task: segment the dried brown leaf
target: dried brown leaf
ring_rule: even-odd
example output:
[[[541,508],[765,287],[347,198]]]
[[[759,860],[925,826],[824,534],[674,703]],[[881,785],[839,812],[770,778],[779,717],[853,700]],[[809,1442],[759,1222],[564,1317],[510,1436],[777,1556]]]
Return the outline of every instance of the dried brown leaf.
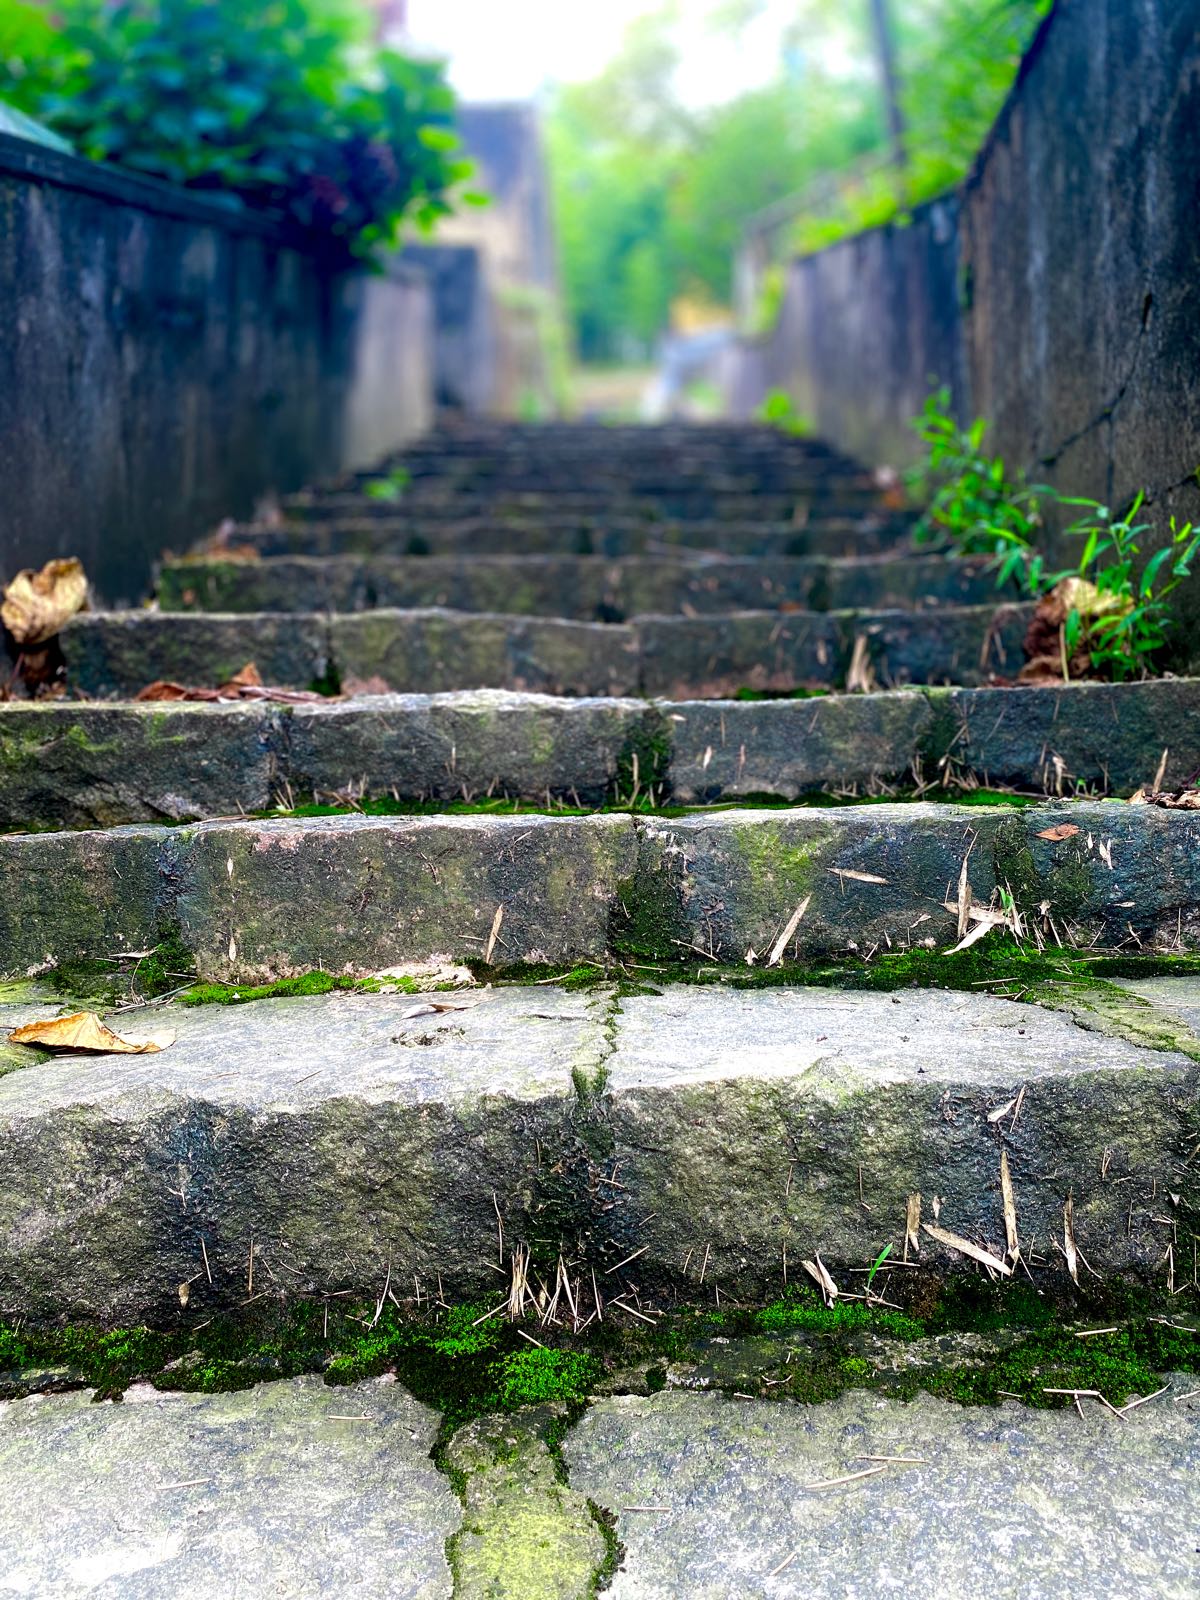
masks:
[[[490,965],[504,917],[504,907],[501,903],[497,908],[492,923],[484,954],[484,965]]]
[[[1038,832],[1037,837],[1041,839],[1053,842],[1061,841],[1076,836],[1080,831],[1079,827],[1070,823],[1063,823]]]
[[[79,1053],[118,1054],[155,1053],[174,1042],[174,1033],[162,1031],[146,1036],[120,1036],[108,1028],[94,1012],[84,1011],[57,1018],[35,1021],[12,1030],[9,1035],[9,1042]]]
[[[1176,792],[1150,791],[1138,791],[1134,798],[1137,803],[1142,803],[1165,809],[1190,810],[1200,810],[1200,789],[1184,789]]]
[[[39,645],[56,635],[71,617],[87,606],[87,580],[81,563],[75,558],[48,561],[38,572],[28,568],[21,571],[5,586],[0,607],[0,619],[18,645],[24,647]]]
[[[255,662],[249,661],[224,684],[220,686],[221,692],[231,690],[235,691],[248,687],[263,687],[263,681]]]

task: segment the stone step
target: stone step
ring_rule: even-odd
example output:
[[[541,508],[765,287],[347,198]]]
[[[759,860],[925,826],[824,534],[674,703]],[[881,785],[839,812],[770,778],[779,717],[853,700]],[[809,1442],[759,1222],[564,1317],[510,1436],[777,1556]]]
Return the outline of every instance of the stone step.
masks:
[[[44,701],[0,704],[0,830],[83,827],[194,819],[262,810],[338,794],[379,801],[468,801],[505,796],[536,805],[600,806],[609,803],[707,804],[766,795],[788,800],[821,793],[869,795],[926,782],[1007,787],[1062,796],[1083,789],[1127,796],[1142,785],[1183,786],[1194,764],[1193,730],[1200,713],[1200,681],[1167,679],[1119,685],[1081,683],[1051,688],[895,691],[794,700],[653,702],[636,699],[573,699],[485,690],[441,695],[383,695],[307,704],[199,704]]]
[[[910,534],[914,518],[906,513],[872,514],[854,518],[813,518],[801,525],[790,522],[642,521],[598,514],[521,516],[502,520],[487,516],[457,520],[406,513],[394,505],[374,516],[235,526],[221,540],[228,547],[254,550],[262,556],[487,555],[595,555],[610,558],[671,553],[690,549],[744,557],[867,557],[893,551]],[[210,542],[204,549],[219,555]]]
[[[558,694],[714,698],[749,689],[782,693],[806,686],[834,687],[844,682],[861,635],[867,660],[879,684],[985,682],[997,673],[1016,676],[1032,608],[986,605],[942,608],[936,611],[746,612],[717,617],[640,617],[625,625],[427,609],[319,615],[314,613],[227,614],[142,612],[82,613],[61,634],[69,687],[85,695],[130,696],[162,677],[190,685],[220,685],[252,659],[265,683],[307,689],[315,684],[372,680],[396,692],[440,692],[459,689],[502,688]]]
[[[994,915],[1010,896],[1010,927],[1026,939],[1099,951],[1200,948],[1200,815],[1116,802],[1048,802],[1022,807],[917,803],[821,808],[717,810],[684,815],[459,814],[222,820],[172,827],[0,835],[0,957],[10,975],[152,947],[168,935],[182,939],[202,977],[235,982],[263,981],[325,967],[368,974],[404,961],[444,958],[497,965],[624,961],[671,966],[699,960],[744,968],[774,951],[778,959],[806,962],[912,948],[947,948],[976,925],[957,888],[965,871],[970,904]]]
[[[0,1564],[10,1592],[51,1600],[94,1600],[101,1594],[146,1600],[183,1591],[202,1600],[218,1597],[313,1596],[325,1593],[370,1594],[378,1600],[450,1600],[453,1586],[445,1543],[460,1527],[463,1512],[449,1482],[430,1458],[440,1418],[394,1383],[379,1379],[347,1389],[330,1389],[317,1375],[225,1394],[185,1394],[136,1385],[119,1405],[94,1404],[92,1393],[52,1394],[0,1406],[0,1546],[10,1553]],[[19,1479],[25,1496],[7,1492]]]
[[[734,464],[728,461],[699,460],[689,463],[599,463],[576,459],[492,461],[473,459],[453,464],[407,460],[394,469],[398,489],[413,498],[454,494],[522,495],[578,492],[585,481],[588,493],[654,499],[684,491],[720,497],[728,495],[842,493],[880,497],[881,491],[877,477],[856,467],[835,468],[765,462]],[[347,487],[369,490],[380,474],[367,472],[351,480]],[[330,491],[328,487],[309,491],[316,496]]]
[[[156,587],[159,604],[166,611],[197,610],[228,613],[328,611],[445,607],[457,611],[550,616],[576,620],[613,622],[644,614],[709,614],[741,610],[829,610],[915,608],[932,604],[974,605],[999,600],[993,565],[985,559],[960,560],[939,555],[845,560],[805,557],[636,556],[616,561],[589,555],[477,556],[467,562],[460,556],[274,556],[257,561],[190,560],[163,564]]]
[[[0,1408],[0,1543],[19,1554],[13,1592],[69,1600],[96,1596],[95,1572],[140,1597],[186,1591],[196,1597],[370,1593],[379,1600],[570,1600],[604,1591],[621,1600],[736,1595],[737,1600],[833,1600],[921,1590],[941,1600],[967,1600],[980,1590],[1005,1600],[1051,1595],[1186,1597],[1194,1590],[1194,1480],[1200,1465],[1200,1407],[1193,1373],[1166,1374],[1166,1393],[1116,1419],[1095,1400],[1079,1418],[1010,1401],[973,1408],[921,1393],[911,1403],[856,1389],[822,1405],[749,1397],[725,1382],[714,1392],[679,1392],[668,1366],[667,1391],[651,1396],[629,1383],[568,1422],[563,1403],[532,1405],[455,1425],[386,1376],[331,1388],[314,1374],[229,1393],[180,1393],[135,1383],[119,1405],[94,1404],[94,1392],[42,1395]]]
[[[747,1600],[842,1600],[895,1593],[961,1600],[984,1594],[1007,1600],[1057,1595],[1116,1600],[1135,1594],[1183,1600],[1195,1585],[1194,1482],[1200,1463],[1200,1411],[1194,1375],[1178,1374],[1164,1404],[1145,1406],[1117,1420],[1094,1400],[1085,1416],[1069,1418],[1006,1401],[997,1408],[970,1408],[920,1395],[911,1405],[858,1390],[826,1406],[797,1406],[724,1394],[670,1393],[599,1400],[563,1442],[571,1487],[615,1512],[625,1560],[612,1589],[614,1600],[721,1595]]]
[[[1128,993],[1129,1013],[1097,1032],[1095,1019],[975,992],[843,993],[790,987],[756,992],[683,986],[618,999],[615,992],[515,986],[443,996],[456,1010],[420,1011],[410,995],[356,993],[155,1010],[151,1021],[177,1035],[161,1053],[112,1058],[63,1056],[0,1077],[0,1301],[11,1318],[81,1317],[175,1327],[181,1315],[179,1284],[189,1284],[185,1323],[241,1306],[249,1293],[378,1296],[385,1284],[438,1286],[439,1300],[494,1306],[509,1295],[512,1251],[523,1245],[544,1277],[562,1253],[573,1260],[591,1301],[591,1271],[605,1301],[624,1293],[648,1315],[681,1301],[771,1299],[818,1254],[836,1279],[904,1246],[909,1196],[922,1195],[922,1220],[1004,1260],[1007,1240],[1000,1157],[1006,1150],[1018,1241],[1062,1285],[1067,1271],[1054,1251],[1071,1200],[1074,1243],[1094,1272],[1164,1283],[1173,1209],[1185,1221],[1200,1199],[1189,1157],[1200,1111],[1200,987],[1178,978],[1167,1002]],[[963,1254],[919,1230],[919,1270],[938,1275],[978,1271]],[[3,1007],[10,1026],[46,1010],[37,999]],[[992,1115],[1021,1101],[1011,1126]]]
[[[785,493],[727,492],[685,487],[655,495],[620,495],[599,490],[457,493],[443,488],[427,490],[406,489],[397,501],[363,494],[328,492],[298,494],[283,498],[280,509],[285,520],[346,520],[373,516],[394,517],[400,505],[408,515],[444,519],[525,517],[542,515],[637,518],[646,522],[680,520],[804,523],[808,518],[882,514],[891,510],[877,490],[832,487]]]

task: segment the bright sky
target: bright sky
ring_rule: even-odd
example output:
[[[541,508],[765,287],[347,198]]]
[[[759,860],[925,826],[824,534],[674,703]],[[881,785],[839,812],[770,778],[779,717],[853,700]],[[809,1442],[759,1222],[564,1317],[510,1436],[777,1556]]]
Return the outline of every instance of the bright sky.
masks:
[[[464,100],[520,100],[531,99],[546,83],[582,80],[596,75],[616,51],[627,23],[654,7],[651,0],[409,0],[409,28],[415,40],[450,58],[450,79]],[[712,5],[704,0],[683,0],[685,63],[679,78],[681,92],[695,105],[720,101],[773,77],[779,66],[779,26],[795,12],[791,0],[765,0],[760,17],[743,30],[734,50],[728,35],[714,36],[705,21]]]

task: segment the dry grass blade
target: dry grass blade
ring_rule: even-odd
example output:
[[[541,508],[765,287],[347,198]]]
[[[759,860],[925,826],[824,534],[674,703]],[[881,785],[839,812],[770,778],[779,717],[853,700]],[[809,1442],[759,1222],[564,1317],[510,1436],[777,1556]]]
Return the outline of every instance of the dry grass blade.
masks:
[[[1006,1150],[1002,1149],[1000,1159],[1000,1174],[1008,1259],[1014,1264],[1020,1259],[1020,1252],[1015,1199],[1008,1159]]]
[[[826,1480],[820,1480],[802,1485],[803,1490],[813,1492],[824,1491],[870,1478],[884,1473],[888,1470],[886,1465],[877,1465],[861,1471]]]
[[[816,1282],[820,1288],[827,1304],[831,1306],[840,1294],[838,1288],[821,1259],[818,1252],[814,1261],[805,1260],[802,1264],[805,1269]]]
[[[767,963],[768,967],[781,964],[786,949],[806,913],[812,898],[808,895],[795,909],[785,927],[773,945]]]
[[[877,875],[866,873],[858,870],[830,868],[830,872],[842,879],[874,885],[886,886],[889,880]]]
[[[1074,1234],[1073,1217],[1073,1195],[1069,1194],[1065,1203],[1063,1212],[1064,1232],[1064,1253],[1072,1280],[1077,1286],[1079,1282],[1078,1267],[1078,1253]]]
[[[529,1248],[524,1245],[517,1245],[510,1256],[512,1277],[507,1306],[509,1320],[515,1322],[523,1316],[529,1296],[528,1274],[529,1258]]]
[[[484,964],[490,966],[504,916],[504,907],[502,903],[497,908],[492,923],[484,954]]]
[[[907,1197],[905,1229],[904,1259],[907,1260],[909,1248],[919,1255],[920,1251],[921,1206],[922,1201],[920,1192],[914,1192]]]
[[[1160,1397],[1168,1392],[1169,1384],[1148,1395],[1136,1398],[1119,1409],[1119,1415],[1124,1416],[1136,1409]]]
[[[990,919],[985,921],[981,920],[955,945],[945,953],[950,954],[959,953],[968,949],[987,935],[997,923]]]
[[[957,939],[962,940],[967,933],[972,903],[972,893],[968,875],[969,850],[964,857],[961,865],[958,888],[957,913]]]
[[[872,693],[876,688],[877,683],[870,658],[869,643],[866,635],[861,633],[856,635],[845,683],[846,692]]]
[[[922,1223],[923,1231],[937,1241],[958,1251],[1003,1276],[1011,1275],[1012,1267],[989,1251],[956,1234],[935,1225]]]

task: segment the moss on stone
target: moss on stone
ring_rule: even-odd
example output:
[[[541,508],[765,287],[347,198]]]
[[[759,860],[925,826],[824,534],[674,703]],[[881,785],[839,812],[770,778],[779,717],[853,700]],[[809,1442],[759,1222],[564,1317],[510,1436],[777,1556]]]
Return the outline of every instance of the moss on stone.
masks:
[[[158,998],[178,989],[195,976],[195,962],[176,925],[171,924],[162,929],[157,943],[148,952],[99,958],[80,958],[60,962],[45,974],[43,981],[51,990],[69,1000],[90,1001],[99,1006],[114,1005],[122,1001],[143,1001]]]
[[[73,1380],[112,1397],[140,1379],[165,1388],[212,1391],[247,1387],[264,1380],[322,1371],[331,1384],[348,1384],[390,1369],[414,1395],[443,1413],[443,1439],[473,1418],[551,1401],[576,1411],[598,1388],[621,1390],[625,1373],[644,1391],[664,1386],[668,1364],[702,1361],[713,1348],[722,1351],[723,1375],[707,1382],[769,1397],[823,1401],[854,1385],[909,1396],[921,1389],[971,1404],[995,1403],[1012,1393],[1034,1405],[1063,1404],[1052,1389],[1095,1388],[1114,1404],[1157,1387],[1162,1372],[1200,1370],[1200,1324],[1193,1297],[1163,1299],[1135,1286],[1110,1281],[1076,1290],[1060,1275],[1043,1284],[992,1284],[965,1274],[948,1281],[922,1267],[889,1276],[887,1295],[905,1309],[841,1302],[830,1308],[802,1287],[765,1307],[678,1308],[652,1326],[621,1327],[609,1316],[575,1338],[562,1326],[537,1326],[538,1346],[486,1305],[413,1310],[337,1297],[326,1300],[266,1300],[231,1315],[203,1316],[190,1328],[185,1314],[168,1329],[0,1325],[0,1394],[22,1392],[23,1376],[55,1371],[54,1385]],[[896,1360],[891,1352],[927,1340],[918,1365]],[[1074,1337],[1077,1327],[1114,1326],[1117,1331],[1084,1340]],[[738,1340],[748,1340],[745,1368],[738,1367]],[[961,1346],[946,1335],[970,1335]]]
[[[450,982],[429,984],[410,976],[360,977],[315,970],[310,972],[260,985],[243,985],[208,982],[196,983],[179,997],[179,1003],[188,1007],[209,1004],[238,1004],[265,999],[320,996],[337,990],[364,993],[394,992],[412,994],[450,989],[455,986]]]

